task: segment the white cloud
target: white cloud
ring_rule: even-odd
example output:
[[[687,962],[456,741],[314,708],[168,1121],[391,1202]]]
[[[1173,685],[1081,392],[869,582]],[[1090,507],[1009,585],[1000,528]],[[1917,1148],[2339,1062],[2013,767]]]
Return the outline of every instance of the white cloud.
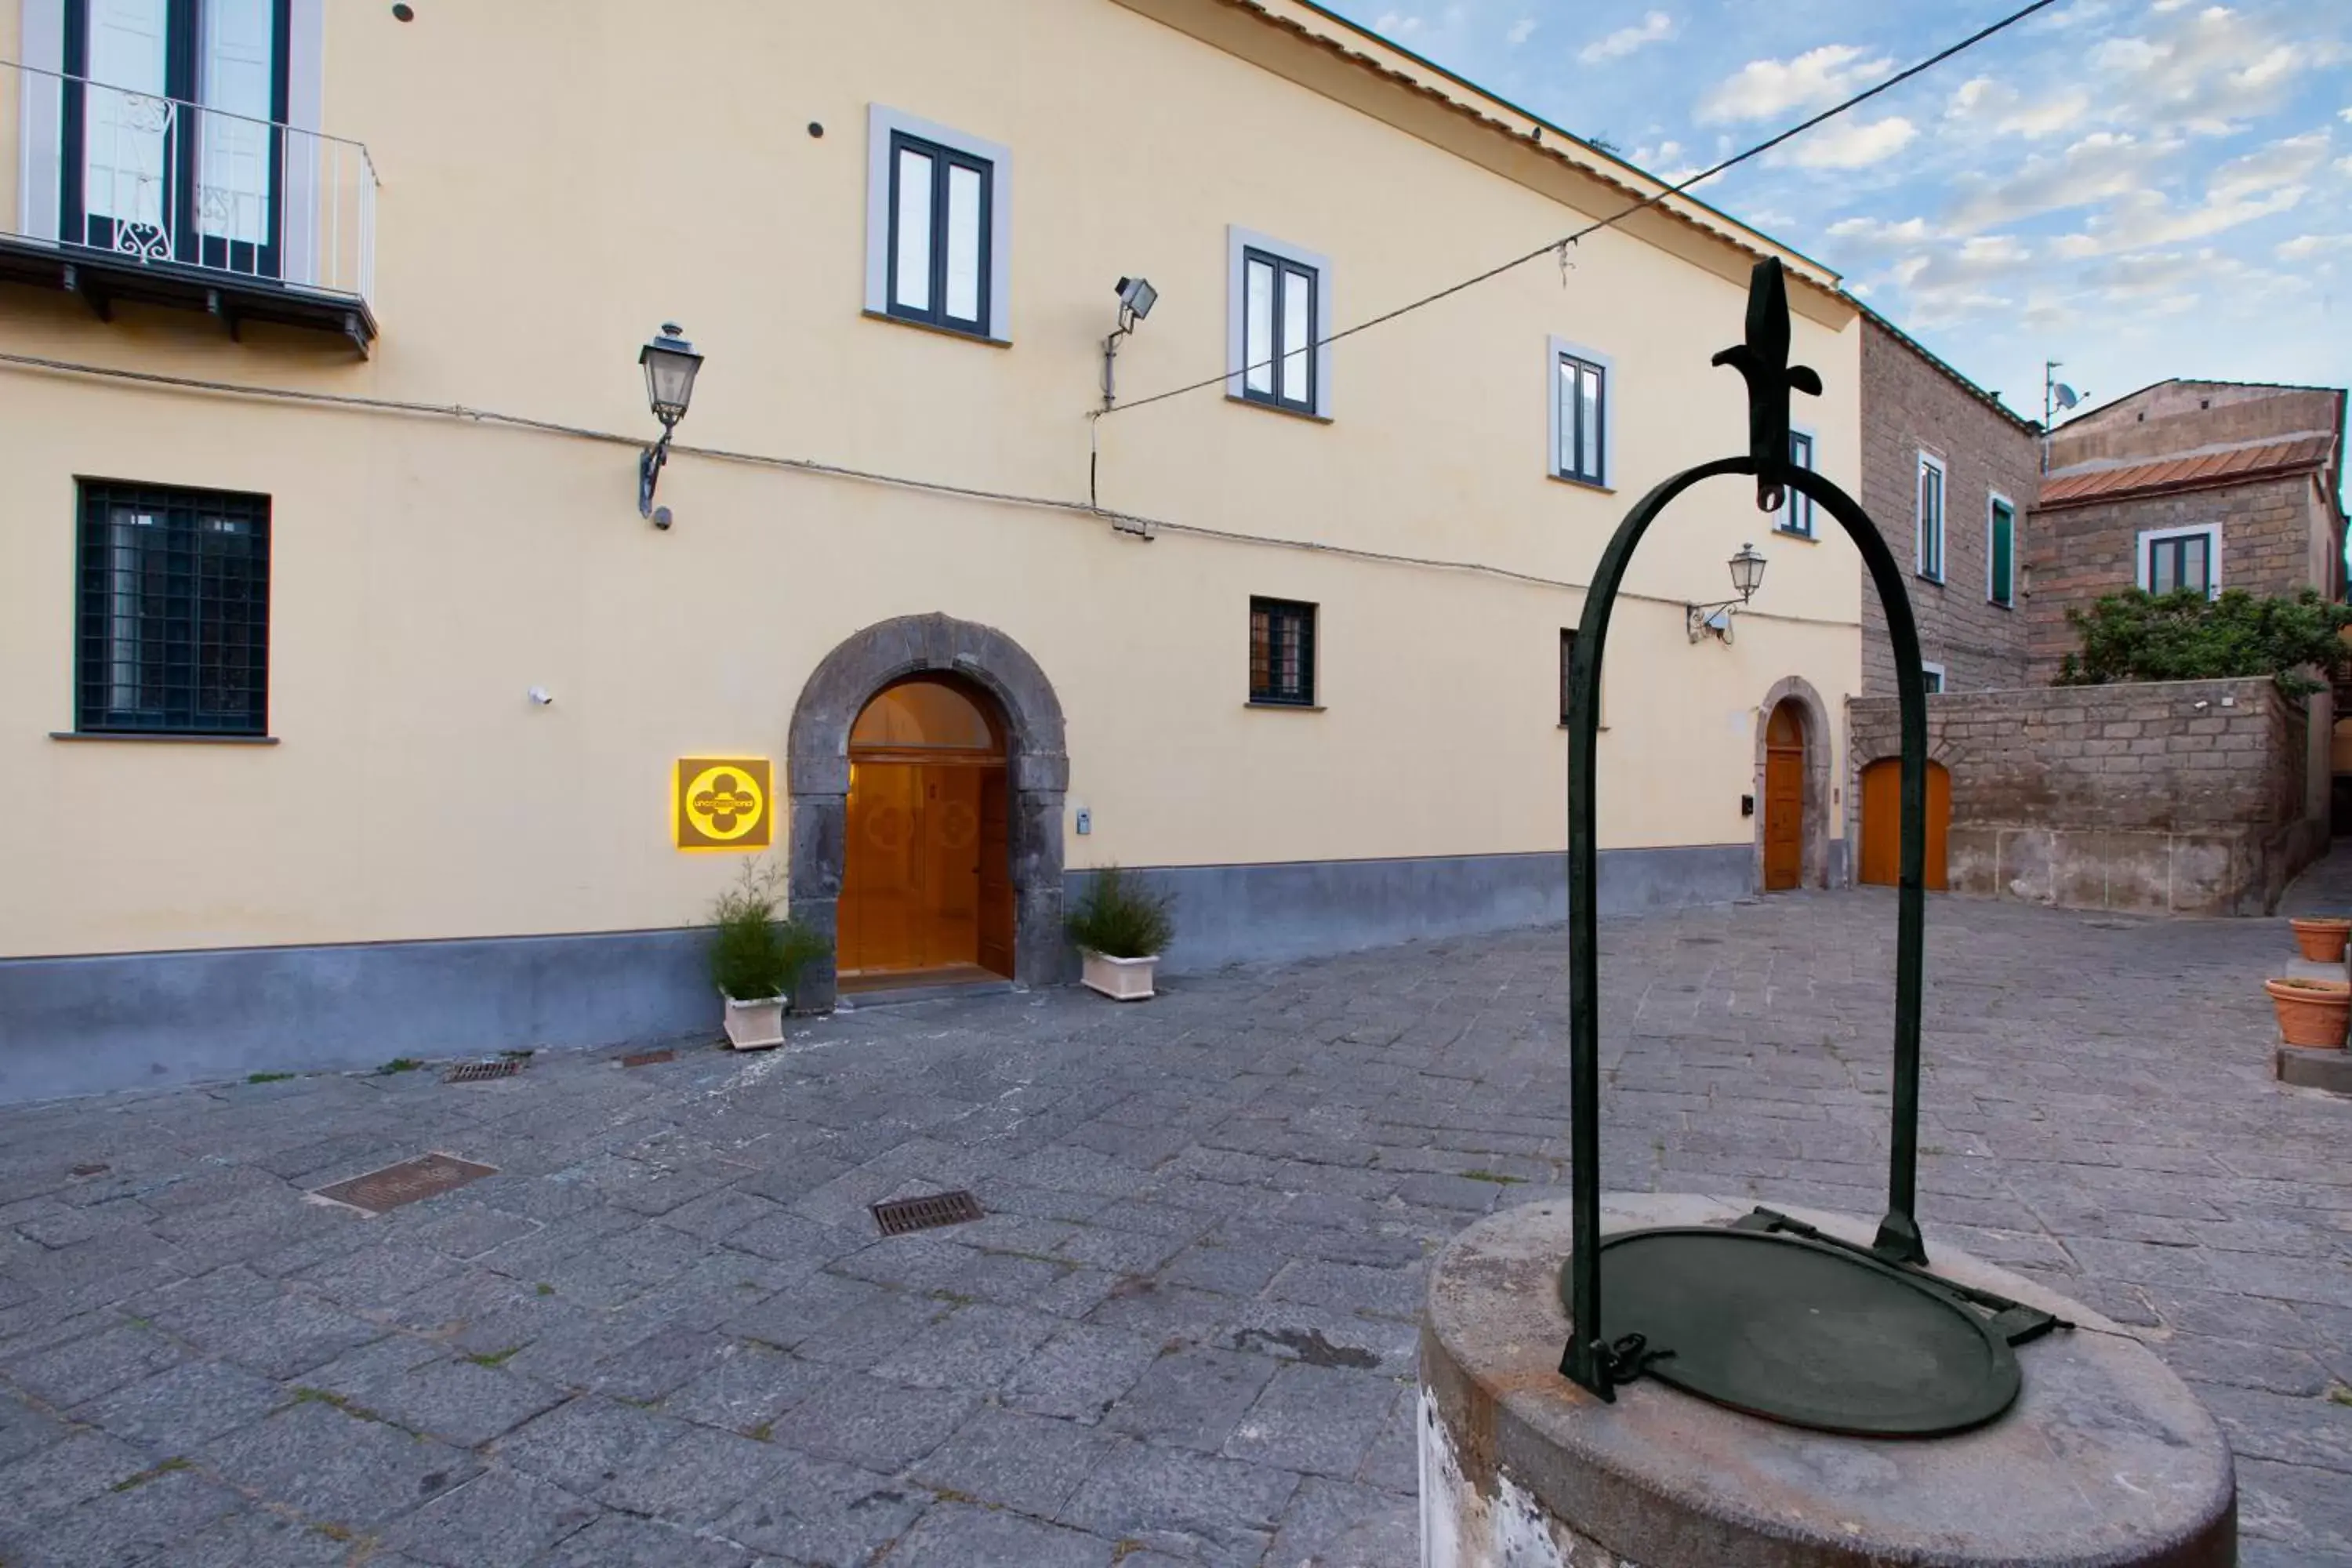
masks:
[[[1616,30],[1586,46],[1578,55],[1581,62],[1591,64],[1625,58],[1652,43],[1671,39],[1676,32],[1676,23],[1667,13],[1654,10],[1647,13],[1641,23]]]
[[[2015,88],[1989,77],[1978,77],[1963,84],[1953,93],[1947,109],[1947,118],[2004,134],[2017,134],[2031,138],[2050,135],[2072,127],[2089,111],[2091,96],[2081,88],[2068,88],[2039,101],[2028,103]]]
[[[2321,37],[2288,40],[2273,35],[2263,24],[2223,5],[2180,5],[2154,6],[2151,18],[2165,17],[2145,36],[2126,35],[2105,38],[2089,53],[2088,64],[2106,87],[2116,105],[2143,125],[2213,135],[2230,133],[2247,120],[2278,110],[2291,102],[2296,76],[2337,58],[2341,47]]]
[[[1677,185],[1699,172],[1703,165],[1692,161],[1687,149],[1679,142],[1667,140],[1655,144],[1636,146],[1632,155],[1632,162],[1669,185]]]
[[[1855,250],[1884,252],[1913,249],[1938,239],[1940,236],[1925,219],[1915,216],[1898,222],[1860,216],[1841,219],[1828,226],[1827,235]]]
[[[2306,233],[2281,243],[2274,247],[2274,255],[2283,261],[2304,261],[2326,257],[2333,253],[2352,252],[2352,234],[2318,235]]]
[[[1515,22],[1506,34],[1506,40],[1508,47],[1515,48],[1524,45],[1537,29],[1538,22],[1534,17],[1526,17]]]
[[[2252,153],[2221,164],[2208,179],[2209,198],[2221,199],[2278,189],[2307,178],[2326,161],[2331,149],[2329,131],[2323,129],[2274,142]]]
[[[1828,107],[1890,70],[1892,61],[1852,46],[1830,44],[1786,60],[1764,59],[1749,61],[1707,93],[1697,105],[1696,119],[1703,123],[1772,119],[1798,109]]]
[[[1396,12],[1388,12],[1381,14],[1372,24],[1371,30],[1387,38],[1401,41],[1422,30],[1425,25],[1424,20],[1417,15]]]
[[[2289,185],[2261,195],[2212,196],[2200,205],[2179,210],[2162,192],[2139,190],[2116,203],[2109,212],[2090,216],[2082,231],[2059,237],[2053,244],[2056,254],[2068,258],[2084,258],[2205,237],[2260,218],[2289,210],[2299,205],[2306,192],[2301,185]]]
[[[2046,212],[2095,204],[2137,192],[2179,145],[2169,142],[2144,142],[2129,134],[2100,132],[2081,138],[2057,155],[2035,154],[2004,179],[1962,176],[1963,195],[1951,207],[1947,223],[1959,232],[1974,233]]]
[[[1838,119],[1808,133],[1790,145],[1789,160],[1799,166],[1816,169],[1853,170],[1876,164],[1895,154],[1916,139],[1918,132],[1911,121],[1898,115],[1871,121]]]

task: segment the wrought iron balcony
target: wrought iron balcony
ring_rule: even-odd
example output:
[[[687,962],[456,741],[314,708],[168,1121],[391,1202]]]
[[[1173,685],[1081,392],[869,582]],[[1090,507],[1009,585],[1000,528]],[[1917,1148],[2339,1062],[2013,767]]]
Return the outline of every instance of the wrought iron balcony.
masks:
[[[377,331],[373,308],[376,174],[364,144],[310,130],[10,62],[0,63],[0,280],[60,289],[81,296],[100,317],[110,319],[117,300],[206,310],[236,334],[246,321],[336,331],[366,354]]]

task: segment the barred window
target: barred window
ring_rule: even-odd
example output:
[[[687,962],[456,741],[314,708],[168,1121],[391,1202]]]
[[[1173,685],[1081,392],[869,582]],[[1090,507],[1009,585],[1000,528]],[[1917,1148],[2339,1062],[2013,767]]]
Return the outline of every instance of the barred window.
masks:
[[[79,487],[79,581],[76,730],[82,732],[259,735],[267,732],[269,504],[267,497],[83,480]]]
[[[1315,605],[1255,597],[1251,598],[1250,701],[1255,704],[1313,706],[1315,702]]]

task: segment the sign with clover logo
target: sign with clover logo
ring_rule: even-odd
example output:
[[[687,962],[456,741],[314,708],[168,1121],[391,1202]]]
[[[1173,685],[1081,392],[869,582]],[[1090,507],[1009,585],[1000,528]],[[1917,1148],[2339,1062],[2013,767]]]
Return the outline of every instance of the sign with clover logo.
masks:
[[[674,774],[674,836],[677,847],[683,850],[758,850],[770,847],[772,763],[767,758],[679,758]]]

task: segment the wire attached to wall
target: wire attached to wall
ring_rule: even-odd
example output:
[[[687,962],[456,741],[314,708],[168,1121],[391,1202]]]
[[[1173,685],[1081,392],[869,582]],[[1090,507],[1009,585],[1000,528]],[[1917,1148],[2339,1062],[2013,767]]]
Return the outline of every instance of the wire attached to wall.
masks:
[[[1317,340],[1309,348],[1318,349],[1439,302],[1556,251],[1567,268],[1567,248],[1587,237],[1610,228],[1739,164],[1748,162],[1943,63],[2059,1],[2034,0],[2030,4],[1846,100],[1628,206],[1614,215],[1413,300]],[[1098,417],[1128,412],[1231,382],[1235,376],[1272,365],[1279,356],[1120,404],[1116,408],[1096,411]]]

